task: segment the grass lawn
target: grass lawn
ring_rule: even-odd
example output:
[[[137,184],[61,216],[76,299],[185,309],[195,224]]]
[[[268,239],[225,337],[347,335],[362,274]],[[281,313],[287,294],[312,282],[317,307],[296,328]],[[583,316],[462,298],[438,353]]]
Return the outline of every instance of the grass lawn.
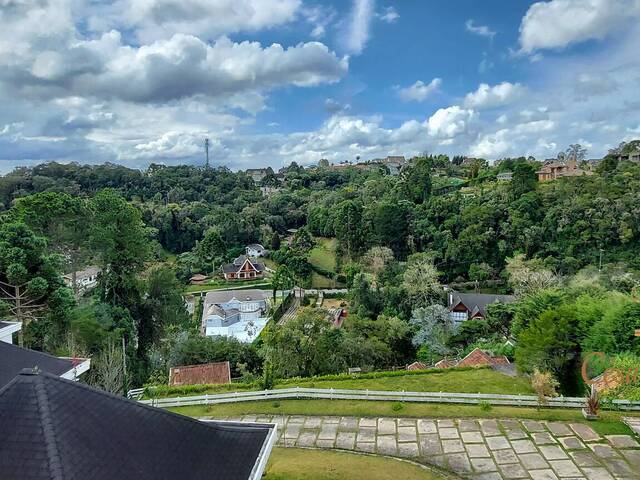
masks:
[[[617,434],[631,434],[630,429],[620,421],[620,416],[635,416],[628,412],[601,412],[601,419],[597,421],[587,422],[583,417],[579,409],[538,409],[526,407],[495,406],[488,410],[476,405],[384,402],[379,401],[329,400],[282,400],[277,402],[271,401],[246,402],[217,405],[181,407],[169,409],[175,412],[194,417],[212,416],[216,418],[249,414],[292,415],[325,415],[371,417],[382,417],[459,418],[522,418],[555,421],[566,421],[586,423],[602,435]]]
[[[335,272],[336,266],[336,254],[337,240],[334,238],[329,238],[315,237],[316,245],[311,251],[309,258],[309,263],[325,270]]]
[[[311,279],[311,284],[312,288],[323,289],[336,288],[336,283],[330,279],[313,271]]]
[[[434,472],[411,463],[389,458],[341,452],[291,448],[275,448],[272,452],[264,480],[393,480],[397,479],[410,480],[433,480],[445,478]]]
[[[190,285],[185,288],[185,293],[196,293],[214,290],[237,289],[255,288],[266,289],[270,289],[271,285],[269,281],[264,279],[257,280],[253,280],[238,282],[226,282],[223,280],[216,280],[210,283],[199,285]]]

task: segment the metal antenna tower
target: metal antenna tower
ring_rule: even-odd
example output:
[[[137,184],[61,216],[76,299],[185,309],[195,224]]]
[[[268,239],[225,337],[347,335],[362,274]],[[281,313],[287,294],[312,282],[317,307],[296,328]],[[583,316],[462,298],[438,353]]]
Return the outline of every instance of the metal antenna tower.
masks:
[[[205,148],[206,158],[205,168],[209,168],[210,167],[209,156],[209,138],[205,138],[204,144]]]

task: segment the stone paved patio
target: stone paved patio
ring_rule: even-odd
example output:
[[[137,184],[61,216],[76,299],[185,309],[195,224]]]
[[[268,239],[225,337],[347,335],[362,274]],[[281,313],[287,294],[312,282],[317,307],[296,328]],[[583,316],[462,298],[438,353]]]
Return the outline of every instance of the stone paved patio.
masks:
[[[640,479],[640,445],[635,437],[624,435],[601,436],[586,424],[525,420],[459,419],[367,418],[319,416],[285,416],[248,415],[241,417],[228,418],[226,420],[277,423],[279,427],[278,446],[340,449],[402,457],[448,469],[465,478],[488,480],[532,479],[537,480],[617,480]]]

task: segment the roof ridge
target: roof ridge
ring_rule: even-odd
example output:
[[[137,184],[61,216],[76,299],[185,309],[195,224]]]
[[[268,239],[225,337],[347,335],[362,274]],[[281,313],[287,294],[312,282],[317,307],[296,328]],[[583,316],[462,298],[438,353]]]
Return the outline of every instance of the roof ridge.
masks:
[[[55,432],[52,421],[47,392],[42,377],[38,373],[34,373],[35,381],[34,387],[41,419],[44,439],[47,453],[47,459],[52,480],[64,480],[63,470],[57,445]]]
[[[77,359],[83,357],[59,357],[49,353],[45,352],[24,347],[10,343],[5,342],[1,342],[0,347],[3,346],[9,349],[13,347],[20,350],[31,352],[41,355],[49,357],[49,358],[71,362],[72,359]]]

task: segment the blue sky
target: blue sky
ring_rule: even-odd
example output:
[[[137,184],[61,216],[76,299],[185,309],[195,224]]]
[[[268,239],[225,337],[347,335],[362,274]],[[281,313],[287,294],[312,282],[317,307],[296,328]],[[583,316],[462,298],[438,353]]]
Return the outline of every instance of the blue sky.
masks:
[[[202,138],[210,137],[214,162],[236,169],[268,165],[277,167],[294,161],[309,165],[324,157],[334,162],[398,154],[409,156],[424,152],[480,156],[490,160],[523,154],[548,159],[571,143],[583,143],[592,157],[600,157],[620,142],[640,137],[640,26],[640,0],[552,0],[541,2],[492,0],[420,1],[351,0],[319,2],[303,0],[114,0],[107,2],[72,0],[34,0],[3,4],[0,21],[0,172],[45,161],[114,162],[142,168],[153,162],[170,164],[202,162]]]

